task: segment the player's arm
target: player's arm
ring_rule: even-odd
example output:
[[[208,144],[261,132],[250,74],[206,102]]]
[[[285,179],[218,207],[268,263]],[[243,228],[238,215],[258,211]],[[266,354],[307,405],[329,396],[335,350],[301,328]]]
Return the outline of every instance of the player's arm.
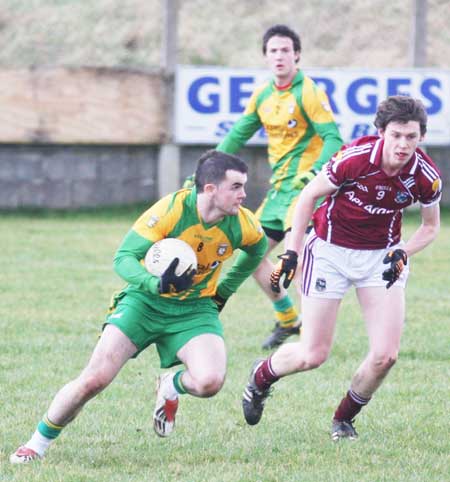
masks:
[[[117,251],[114,258],[113,265],[115,272],[128,283],[133,285],[142,290],[155,294],[159,294],[159,278],[150,274],[140,262],[144,258],[146,253],[153,243],[147,239],[141,236],[132,229],[131,229],[125,237]]]
[[[311,92],[309,96],[305,96],[305,110],[314,130],[323,141],[323,145],[318,157],[309,171],[299,173],[296,177],[297,187],[303,189],[317,174],[322,168],[343,145],[343,141],[340,134],[331,112],[328,99],[325,93],[321,89],[316,89]]]
[[[318,158],[314,163],[312,167],[316,172],[320,171],[325,163],[329,161],[336,152],[342,147],[343,143],[342,139],[339,132],[336,124],[334,122],[326,124],[321,124],[313,125],[317,133],[322,139],[324,142],[322,149]]]
[[[289,250],[295,251],[300,255],[303,248],[304,234],[313,214],[316,203],[320,198],[328,195],[336,191],[338,187],[332,184],[324,172],[320,172],[302,191],[298,198],[293,217],[293,221],[291,233],[287,240],[286,247]]]
[[[261,122],[256,112],[246,115],[245,114],[234,124],[232,128],[223,140],[218,145],[216,148],[219,151],[231,154],[237,153],[261,126]]]
[[[294,213],[291,233],[286,242],[286,252],[279,256],[280,261],[277,264],[271,274],[270,280],[272,291],[280,293],[280,284],[284,275],[283,287],[288,288],[295,274],[298,264],[298,260],[303,250],[304,234],[313,214],[317,200],[336,191],[337,187],[332,184],[324,173],[320,172],[301,192],[298,198]]]
[[[436,203],[431,206],[422,206],[421,209],[422,222],[419,228],[411,236],[402,249],[405,251],[408,257],[422,250],[432,242],[438,235],[440,228],[440,211],[439,204]]]
[[[127,282],[145,291],[155,294],[159,293],[160,278],[154,276],[149,273],[141,262],[145,257],[148,250],[155,242],[168,236],[170,229],[177,221],[180,215],[180,210],[172,207],[178,192],[167,196],[161,199],[138,218],[123,240],[114,257],[113,267],[117,274]]]
[[[259,94],[261,89],[257,89],[253,93],[243,114],[233,126],[229,132],[216,148],[219,151],[231,154],[238,152],[241,147],[245,144],[262,125],[262,124],[257,112],[258,100]]]
[[[241,147],[245,144],[262,125],[256,111],[248,114],[244,114],[234,125],[230,131],[222,141],[217,145],[216,150],[230,154],[233,154],[239,151]],[[185,179],[182,188],[192,188],[195,184],[195,174],[192,174]]]
[[[243,246],[241,251],[232,266],[218,285],[217,290],[217,294],[224,300],[228,299],[240,286],[256,269],[266,254],[268,247],[268,242],[266,237],[264,234],[257,243],[249,246]]]

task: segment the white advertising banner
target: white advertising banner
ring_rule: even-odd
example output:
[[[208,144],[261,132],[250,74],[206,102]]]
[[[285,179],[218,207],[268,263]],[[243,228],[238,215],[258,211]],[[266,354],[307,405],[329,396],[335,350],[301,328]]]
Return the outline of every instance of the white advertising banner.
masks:
[[[428,130],[425,141],[426,145],[450,145],[450,71],[431,69],[378,70],[356,69],[305,69],[304,72],[311,77],[326,91],[342,136],[345,142],[364,135],[377,133],[373,123],[378,103],[390,95],[408,95],[422,100],[428,112]],[[271,77],[270,71],[263,69],[235,69],[219,67],[178,66],[176,74],[175,111],[175,141],[181,144],[216,144],[224,137],[242,113],[254,88]],[[263,129],[255,134],[249,143],[256,144],[266,144],[266,137]]]

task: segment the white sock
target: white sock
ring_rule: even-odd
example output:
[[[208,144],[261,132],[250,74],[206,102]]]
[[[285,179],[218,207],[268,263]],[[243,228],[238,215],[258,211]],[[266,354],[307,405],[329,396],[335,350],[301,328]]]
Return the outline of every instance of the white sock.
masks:
[[[36,430],[29,441],[24,445],[33,450],[37,453],[42,457],[50,445],[55,439],[50,439],[44,436],[37,430]]]
[[[164,394],[164,398],[168,400],[176,400],[178,397],[178,393],[174,385],[173,380],[175,373],[168,374],[170,375],[164,377],[161,384],[162,392]]]

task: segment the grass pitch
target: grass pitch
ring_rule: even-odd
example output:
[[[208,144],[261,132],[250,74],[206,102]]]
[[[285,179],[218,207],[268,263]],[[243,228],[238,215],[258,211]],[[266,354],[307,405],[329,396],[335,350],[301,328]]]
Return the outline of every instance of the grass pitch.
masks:
[[[8,455],[28,439],[56,391],[83,368],[95,344],[111,293],[123,284],[112,271],[112,256],[140,210],[68,215],[34,214],[4,215],[0,221],[2,263],[0,317],[0,402],[2,424],[0,450],[0,481],[286,481],[445,481],[450,475],[449,400],[450,359],[449,322],[450,211],[443,214],[441,237],[431,246],[413,258],[407,296],[407,320],[399,361],[369,406],[364,409],[355,424],[360,434],[359,441],[331,443],[328,432],[333,411],[348,387],[350,377],[367,350],[367,340],[354,293],[345,297],[339,317],[335,344],[329,361],[318,370],[289,377],[277,383],[259,426],[247,427],[241,412],[241,395],[253,360],[263,354],[259,345],[270,329],[271,306],[252,280],[248,280],[222,313],[229,356],[227,381],[222,391],[212,399],[202,400],[187,396],[181,398],[176,430],[170,439],[159,439],[153,432],[151,422],[154,399],[154,382],[159,370],[154,347],[128,363],[110,387],[87,405],[79,417],[66,429],[41,462],[28,466],[10,466]],[[405,220],[406,237],[418,225],[418,213],[411,213]]]

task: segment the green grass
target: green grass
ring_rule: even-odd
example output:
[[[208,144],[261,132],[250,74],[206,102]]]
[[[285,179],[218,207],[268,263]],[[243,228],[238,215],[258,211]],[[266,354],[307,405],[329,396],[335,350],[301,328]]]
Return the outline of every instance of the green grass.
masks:
[[[246,282],[239,293],[228,304],[223,315],[229,357],[227,381],[222,391],[212,399],[202,400],[186,396],[182,398],[175,434],[166,441],[155,436],[151,426],[154,380],[159,371],[157,357],[152,347],[126,366],[111,386],[86,406],[79,418],[65,430],[41,463],[20,467],[10,466],[8,455],[29,437],[56,391],[83,368],[95,344],[111,292],[123,284],[111,268],[113,253],[136,216],[135,209],[71,214],[30,213],[12,214],[0,218],[2,270],[0,314],[0,400],[2,427],[0,434],[0,481],[9,481],[287,481],[449,481],[450,467],[450,445],[448,419],[450,366],[449,321],[450,212],[444,213],[442,232],[434,244],[414,258],[407,294],[407,322],[399,361],[369,406],[357,418],[358,442],[332,444],[328,432],[332,413],[348,386],[352,374],[368,347],[354,293],[347,296],[340,312],[335,344],[329,361],[321,369],[280,380],[258,427],[248,427],[243,420],[239,403],[252,361],[261,354],[260,343],[269,330],[270,306],[252,279]],[[417,214],[410,214],[404,223],[409,234],[417,223]]]

